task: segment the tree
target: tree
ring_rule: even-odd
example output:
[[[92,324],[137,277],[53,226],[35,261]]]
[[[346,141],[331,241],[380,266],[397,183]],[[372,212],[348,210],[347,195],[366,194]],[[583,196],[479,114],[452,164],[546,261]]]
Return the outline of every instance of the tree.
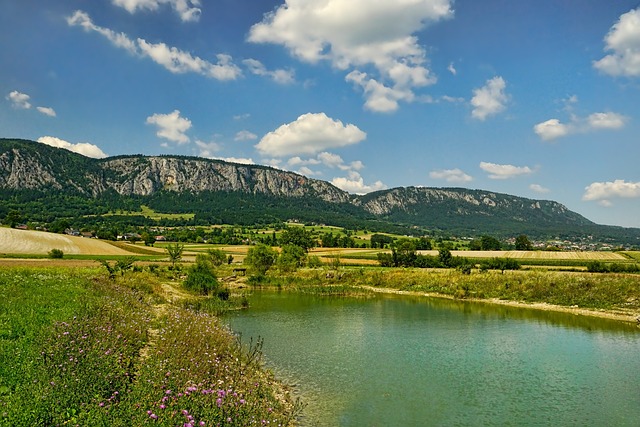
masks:
[[[19,211],[15,210],[10,210],[5,217],[3,222],[7,225],[8,225],[12,228],[14,228],[23,221],[23,216]]]
[[[223,251],[219,249],[208,249],[207,253],[212,263],[215,267],[219,266],[227,262],[228,260],[227,256],[224,251]]]
[[[266,273],[276,261],[278,254],[274,249],[269,246],[263,244],[259,244],[250,248],[245,259],[245,263],[251,267],[256,272],[258,276],[264,276]]]
[[[489,236],[486,235],[481,237],[481,250],[486,251],[500,250],[502,249],[501,244],[496,238]]]
[[[144,242],[145,246],[152,246],[155,244],[156,240],[155,236],[148,232],[143,232],[141,235],[141,237]]]
[[[438,257],[441,264],[445,267],[449,267],[451,266],[453,261],[453,257],[450,250],[446,248],[441,248],[443,249],[439,249],[439,253]]]
[[[285,245],[290,244],[298,246],[304,249],[307,253],[309,249],[316,246],[316,242],[311,233],[303,227],[289,227],[281,235],[279,240],[281,245]]]
[[[527,236],[523,234],[524,235],[519,235],[515,240],[515,249],[518,250],[529,251],[533,249],[533,245],[532,244],[529,240]]]
[[[277,265],[279,270],[284,272],[288,272],[295,271],[299,267],[303,265],[306,258],[306,253],[303,248],[299,247],[299,246],[287,244],[282,247],[282,250],[277,260]]]
[[[185,246],[179,243],[170,244],[165,247],[168,256],[173,268],[175,268],[175,264],[181,260],[183,251]]]
[[[392,248],[392,255],[395,266],[399,266],[410,267],[414,266],[417,256],[415,243],[409,239],[403,238],[396,241]]]

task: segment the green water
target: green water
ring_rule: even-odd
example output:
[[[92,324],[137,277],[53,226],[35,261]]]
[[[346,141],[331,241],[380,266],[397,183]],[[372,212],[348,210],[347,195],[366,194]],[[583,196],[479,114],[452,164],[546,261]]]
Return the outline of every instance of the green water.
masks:
[[[256,292],[251,298],[251,309],[227,317],[228,324],[247,341],[251,337],[263,337],[266,361],[279,377],[291,384],[307,404],[301,423],[306,426],[440,426],[495,425],[612,426],[640,426],[640,329],[632,325],[559,313],[551,313],[485,304],[413,297],[379,296],[367,299],[315,297],[284,293]]]

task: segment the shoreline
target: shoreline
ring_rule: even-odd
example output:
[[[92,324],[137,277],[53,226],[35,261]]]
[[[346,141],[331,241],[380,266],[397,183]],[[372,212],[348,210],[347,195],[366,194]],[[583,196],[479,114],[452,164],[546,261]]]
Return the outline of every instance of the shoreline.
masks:
[[[361,288],[370,290],[374,292],[381,293],[401,295],[420,296],[452,300],[467,301],[501,305],[520,308],[526,308],[543,311],[549,311],[560,312],[577,315],[595,317],[635,324],[640,327],[640,315],[631,313],[627,314],[618,311],[606,310],[589,309],[577,307],[570,307],[540,302],[531,303],[525,302],[506,300],[502,300],[494,298],[489,299],[473,298],[457,299],[450,295],[443,294],[432,292],[406,291],[390,288],[382,288],[371,286],[360,286]]]

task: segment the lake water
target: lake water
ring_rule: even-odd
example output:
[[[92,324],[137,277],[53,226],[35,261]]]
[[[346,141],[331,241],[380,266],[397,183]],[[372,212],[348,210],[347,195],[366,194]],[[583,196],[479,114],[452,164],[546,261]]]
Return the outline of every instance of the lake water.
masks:
[[[381,295],[370,298],[330,298],[271,292],[255,292],[250,299],[251,309],[227,316],[228,325],[248,342],[249,337],[263,337],[266,362],[278,377],[291,384],[307,404],[300,424],[307,426],[436,426],[499,425],[607,426],[640,426],[640,329],[633,325],[579,316],[484,304],[420,297]]]

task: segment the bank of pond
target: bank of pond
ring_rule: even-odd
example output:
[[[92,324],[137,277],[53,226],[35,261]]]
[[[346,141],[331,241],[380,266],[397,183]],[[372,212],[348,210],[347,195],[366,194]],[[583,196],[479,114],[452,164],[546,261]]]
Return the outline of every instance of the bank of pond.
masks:
[[[634,425],[640,417],[640,383],[636,380],[640,367],[640,329],[632,322],[474,302],[478,299],[497,299],[576,306],[630,317],[639,314],[640,276],[597,274],[538,271],[474,271],[364,268],[304,269],[288,273],[270,272],[265,276],[232,277],[222,266],[218,281],[230,291],[224,297],[192,295],[182,285],[184,271],[140,268],[110,276],[103,268],[88,269],[44,268],[8,268],[0,270],[0,425],[232,425],[525,425]],[[384,294],[375,290],[396,290],[414,293],[436,293],[450,298]]]

